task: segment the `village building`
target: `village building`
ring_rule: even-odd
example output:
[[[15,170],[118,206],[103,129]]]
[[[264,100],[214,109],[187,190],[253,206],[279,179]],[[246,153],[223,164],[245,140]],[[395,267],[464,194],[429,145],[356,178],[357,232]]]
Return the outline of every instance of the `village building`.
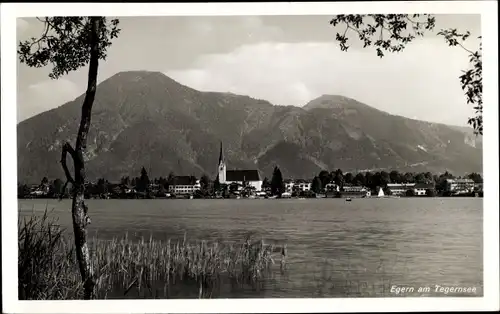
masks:
[[[173,182],[169,187],[169,192],[172,193],[176,195],[186,195],[194,193],[196,191],[201,189],[201,187],[200,180],[198,180],[193,176],[175,176]]]
[[[50,188],[48,183],[43,183],[45,184],[39,184],[33,185],[30,187],[30,191],[29,195],[32,197],[38,197],[47,196],[47,195],[49,192]]]
[[[310,191],[312,186],[312,181],[310,180],[299,179],[295,181],[293,186],[293,190],[297,192],[303,192]]]
[[[220,152],[218,166],[218,179],[220,184],[225,184],[229,185],[234,184],[238,184],[241,186],[247,186],[252,188],[256,191],[261,191],[263,182],[260,176],[259,171],[255,169],[245,170],[227,170],[227,168],[223,152],[222,141],[220,147]]]
[[[343,196],[350,197],[370,197],[371,195],[371,191],[365,187],[362,186],[344,185],[341,193]]]
[[[340,191],[340,187],[334,182],[330,182],[325,185],[325,191],[330,192],[338,192]]]
[[[286,192],[292,193],[295,190],[293,189],[295,184],[294,180],[288,179],[284,181],[285,189]]]
[[[388,183],[386,187],[390,194],[390,195],[399,196],[405,196],[409,190],[414,189],[414,188],[416,184],[414,183]]]
[[[431,184],[418,183],[413,187],[414,195],[417,196],[426,196],[429,190],[433,190],[435,185]]]
[[[472,193],[474,192],[475,184],[473,180],[471,179],[447,179],[446,182],[446,186],[445,191],[453,195],[465,194]]]

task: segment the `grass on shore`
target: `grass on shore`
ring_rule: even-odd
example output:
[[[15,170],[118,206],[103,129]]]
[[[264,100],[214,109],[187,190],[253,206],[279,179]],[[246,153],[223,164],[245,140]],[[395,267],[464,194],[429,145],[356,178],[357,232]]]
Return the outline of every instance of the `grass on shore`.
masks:
[[[264,244],[263,241],[252,242],[249,238],[244,240],[240,244],[208,243],[204,241],[189,242],[185,239],[174,243],[169,240],[164,242],[153,240],[134,242],[125,236],[121,239],[114,239],[110,241],[94,238],[89,241],[92,263],[96,279],[96,293],[99,298],[126,298],[134,287],[139,293],[148,292],[141,297],[154,298],[167,298],[171,296],[172,291],[180,287],[183,291],[200,298],[210,298],[223,283],[228,281],[242,285],[252,285],[265,278],[278,258],[281,269],[285,266],[285,247],[277,247]],[[73,240],[64,236],[64,232],[57,223],[57,219],[49,218],[47,211],[43,215],[27,217],[19,220],[18,239],[18,291],[20,300],[63,300],[83,298],[83,288],[77,264]]]

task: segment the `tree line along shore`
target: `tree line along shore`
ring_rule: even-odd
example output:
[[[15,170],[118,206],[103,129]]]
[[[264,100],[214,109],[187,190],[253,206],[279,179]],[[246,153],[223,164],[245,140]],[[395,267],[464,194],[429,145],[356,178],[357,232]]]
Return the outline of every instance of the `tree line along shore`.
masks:
[[[233,182],[229,184],[222,184],[218,182],[218,178],[212,180],[206,175],[202,175],[199,179],[194,176],[177,176],[172,172],[166,177],[150,178],[147,172],[143,166],[138,177],[122,177],[119,182],[111,182],[102,177],[94,182],[87,182],[85,190],[85,197],[97,199],[143,199],[166,198],[194,198],[198,199],[229,198],[286,198],[290,197],[307,198],[338,197],[365,197],[376,196],[382,193],[386,195],[394,195],[406,197],[421,196],[433,197],[440,196],[483,196],[482,184],[483,180],[481,174],[473,173],[463,176],[455,176],[448,172],[437,174],[426,172],[419,173],[391,171],[344,173],[339,169],[330,172],[323,170],[311,179],[288,179],[284,180],[279,167],[275,167],[271,179],[265,177],[262,182],[262,190],[258,191],[246,182]],[[45,177],[37,184],[26,184],[18,183],[18,199],[51,198],[69,198],[71,194],[71,183],[67,184],[58,178],[51,180]],[[177,193],[180,180],[185,186],[187,180],[187,187],[183,193]]]

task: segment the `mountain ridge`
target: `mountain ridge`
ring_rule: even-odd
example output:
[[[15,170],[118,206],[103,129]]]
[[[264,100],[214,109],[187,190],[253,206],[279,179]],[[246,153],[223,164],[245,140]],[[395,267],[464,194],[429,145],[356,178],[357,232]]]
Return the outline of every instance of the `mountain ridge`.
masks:
[[[214,176],[220,141],[223,141],[230,168],[257,168],[264,175],[269,176],[277,163],[286,177],[310,177],[323,168],[348,170],[381,168],[396,169],[409,169],[454,170],[460,172],[481,171],[481,141],[473,148],[464,132],[447,125],[395,116],[347,97],[336,95],[323,95],[300,107],[274,105],[267,101],[233,93],[201,92],[180,83],[160,72],[138,71],[118,72],[99,84],[92,116],[92,123],[88,138],[87,167],[90,179],[101,175],[113,181],[124,175],[136,175],[142,166],[153,168],[153,176],[166,176],[170,172],[199,175],[203,173]],[[74,100],[18,123],[18,171],[20,180],[39,181],[43,176],[64,178],[59,163],[61,146],[66,141],[73,142],[79,122],[80,107],[84,94]]]
[[[287,106],[277,105],[270,103],[271,106],[288,107],[300,108],[308,110],[308,105],[314,101],[317,101],[324,98],[336,98],[343,99],[355,102],[380,112],[390,115],[412,120],[441,125],[463,131],[472,134],[473,130],[470,126],[457,125],[431,121],[416,119],[388,112],[363,103],[353,98],[347,96],[332,94],[323,94],[309,101],[301,107],[289,105]],[[268,101],[250,96],[231,92],[213,91],[199,91],[184,84],[170,77],[162,71],[138,70],[129,70],[127,71],[121,71],[112,75],[100,83],[99,85],[113,78],[129,74],[140,74],[144,73],[152,75],[154,74],[167,79],[174,83],[196,92],[220,94],[238,97],[247,97],[256,100],[268,102]],[[36,116],[45,112],[57,109],[66,104],[81,98],[83,101],[84,93],[72,100],[70,100],[60,106],[47,110],[36,115],[25,119],[17,123],[18,125]]]

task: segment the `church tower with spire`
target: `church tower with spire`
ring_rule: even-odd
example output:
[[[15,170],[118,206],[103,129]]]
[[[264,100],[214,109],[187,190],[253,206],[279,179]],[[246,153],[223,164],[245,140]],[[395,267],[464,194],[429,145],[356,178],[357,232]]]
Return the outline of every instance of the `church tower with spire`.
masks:
[[[222,141],[221,140],[220,147],[220,152],[218,166],[218,174],[219,182],[222,183],[226,183],[226,166],[223,153]]]

